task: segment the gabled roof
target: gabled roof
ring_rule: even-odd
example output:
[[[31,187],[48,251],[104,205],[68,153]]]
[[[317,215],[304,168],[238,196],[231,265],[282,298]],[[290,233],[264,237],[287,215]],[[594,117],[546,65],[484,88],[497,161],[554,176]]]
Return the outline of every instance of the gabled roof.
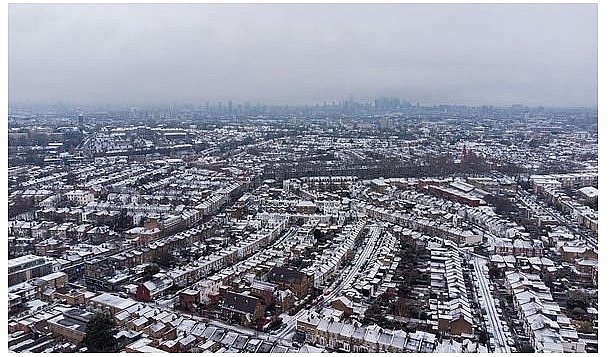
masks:
[[[268,281],[274,281],[285,282],[293,284],[300,283],[302,280],[307,278],[306,274],[299,271],[294,270],[284,267],[273,267],[268,274]]]
[[[255,279],[251,285],[251,289],[255,289],[273,292],[277,289],[277,285],[275,284],[265,282],[256,280]]]
[[[241,313],[247,313],[254,314],[256,307],[260,303],[259,299],[252,296],[246,295],[241,294],[233,292],[227,292],[225,297],[222,303],[222,308]]]
[[[375,343],[378,342],[379,337],[381,328],[379,326],[375,325],[370,325],[366,327],[366,332],[364,338],[367,342],[371,342]]]

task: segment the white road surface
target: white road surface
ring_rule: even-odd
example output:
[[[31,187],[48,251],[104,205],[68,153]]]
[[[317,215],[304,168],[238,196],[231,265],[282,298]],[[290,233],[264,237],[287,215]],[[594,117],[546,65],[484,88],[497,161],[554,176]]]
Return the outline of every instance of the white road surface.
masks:
[[[493,334],[497,346],[495,352],[511,353],[510,348],[507,343],[507,338],[503,330],[500,318],[496,310],[493,298],[489,289],[491,284],[488,278],[485,274],[487,260],[473,255],[471,255],[471,259],[474,264],[474,269],[481,295],[484,299],[485,304],[482,307],[486,310],[489,322],[487,330]]]

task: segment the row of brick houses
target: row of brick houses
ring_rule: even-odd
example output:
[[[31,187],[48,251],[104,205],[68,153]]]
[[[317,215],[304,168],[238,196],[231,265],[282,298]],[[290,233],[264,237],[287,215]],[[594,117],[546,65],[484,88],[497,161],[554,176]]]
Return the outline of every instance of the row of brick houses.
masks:
[[[458,252],[444,247],[430,247],[430,271],[431,291],[436,294],[437,299],[430,299],[430,308],[433,312],[431,319],[437,323],[433,329],[439,333],[459,336],[463,334],[472,334],[474,330],[474,320],[470,304],[470,296],[464,280],[462,265],[462,259]]]
[[[570,320],[561,311],[559,306],[554,300],[548,287],[543,283],[538,275],[509,270],[505,275],[505,286],[511,294],[515,310],[518,312],[519,319],[536,352],[550,352],[554,353],[571,352],[585,352],[585,342],[579,338],[577,333]]]
[[[354,323],[346,323],[337,321],[331,318],[314,313],[308,313],[300,317],[297,321],[297,330],[305,334],[305,342],[335,351],[361,353],[380,353],[389,352],[393,353],[412,352],[432,353],[436,345],[435,335],[420,331],[413,333],[407,333],[401,330],[388,330],[375,325],[361,326]]]
[[[361,220],[352,226],[345,228],[342,233],[336,236],[333,240],[334,248],[329,250],[309,267],[302,269],[302,272],[311,277],[313,285],[318,288],[324,285],[327,280],[339,269],[341,265],[349,256],[352,252],[357,240],[362,234],[365,228],[366,220]]]
[[[155,260],[155,258],[162,255],[172,249],[188,246],[211,234],[208,225],[201,225],[175,235],[157,240],[128,251],[115,254],[107,258],[101,257],[90,261],[85,264],[85,276],[88,282],[95,285],[108,290],[116,290],[115,286],[109,281],[113,278],[115,269],[129,269]],[[270,222],[268,227],[237,242],[235,246],[225,248],[218,252],[210,255],[203,259],[195,261],[188,265],[176,268],[168,272],[168,276],[170,276],[178,287],[184,287],[198,280],[214,271],[218,271],[224,267],[233,264],[244,256],[252,254],[278,237],[287,226],[287,217],[281,220]]]
[[[585,206],[573,199],[567,196],[565,193],[558,191],[556,187],[552,186],[544,186],[542,190],[539,192],[539,196],[545,201],[554,205],[562,212],[571,215],[576,222],[596,232],[598,227],[598,212],[589,207]],[[595,190],[595,188],[589,187]]]
[[[390,210],[361,202],[354,206],[356,210],[369,216],[401,226],[417,230],[423,233],[435,236],[444,239],[448,239],[460,244],[466,244],[471,245],[480,243],[483,237],[481,233],[475,233],[469,229],[453,226],[453,225],[429,219],[412,214],[408,214]]]
[[[534,257],[534,256],[541,257],[544,252],[544,243],[540,240],[524,240],[519,238],[515,239],[501,238],[495,238],[491,243],[494,254]]]
[[[539,187],[543,187],[553,182],[557,182],[561,188],[579,188],[589,186],[597,186],[598,182],[598,174],[595,172],[590,172],[586,173],[553,174],[547,175],[530,175],[530,182],[533,188],[537,190]]]

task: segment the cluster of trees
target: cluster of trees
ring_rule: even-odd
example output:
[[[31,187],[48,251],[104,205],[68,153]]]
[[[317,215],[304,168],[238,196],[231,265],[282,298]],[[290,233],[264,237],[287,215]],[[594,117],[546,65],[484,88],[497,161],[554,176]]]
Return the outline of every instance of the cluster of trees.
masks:
[[[496,213],[504,218],[517,218],[520,213],[518,207],[515,202],[513,198],[505,196],[497,195],[485,195],[485,201],[494,208],[494,210]]]
[[[406,241],[402,241],[399,255],[401,259],[397,270],[396,275],[401,281],[398,286],[398,297],[409,297],[414,285],[429,285],[429,278],[428,274],[420,272],[419,271],[417,266],[419,259],[429,259],[424,252],[418,251],[410,244]]]
[[[143,277],[145,281],[148,281],[152,279],[155,274],[159,273],[160,269],[159,268],[156,264],[149,264],[144,268]]]
[[[318,245],[323,244],[329,240],[330,239],[330,235],[329,234],[325,234],[318,228],[313,231],[314,238],[316,242],[315,241],[315,245]]]
[[[82,347],[87,347],[87,352],[104,353],[110,353],[117,352],[118,346],[117,340],[115,336],[117,329],[113,317],[105,313],[97,313],[87,325],[84,338],[81,343]]]
[[[580,290],[571,290],[567,292],[566,299],[566,308],[571,311],[573,315],[580,316],[586,314],[587,308],[591,307],[591,297],[586,293]]]
[[[429,275],[418,272],[417,265],[419,259],[426,259],[421,251],[417,251],[414,246],[407,241],[402,241],[399,254],[401,260],[396,273],[396,279],[399,281],[397,293],[386,293],[379,296],[365,312],[364,317],[364,324],[376,324],[385,328],[410,330],[412,328],[399,321],[395,317],[411,318],[427,320],[426,312],[419,300],[415,298],[412,292],[414,286],[429,286]]]
[[[490,264],[489,269],[489,274],[492,279],[498,279],[503,278],[503,275],[499,268],[498,268],[496,264]]]
[[[584,204],[592,209],[596,211],[598,210],[598,199],[596,198],[595,200],[591,201],[585,201]]]

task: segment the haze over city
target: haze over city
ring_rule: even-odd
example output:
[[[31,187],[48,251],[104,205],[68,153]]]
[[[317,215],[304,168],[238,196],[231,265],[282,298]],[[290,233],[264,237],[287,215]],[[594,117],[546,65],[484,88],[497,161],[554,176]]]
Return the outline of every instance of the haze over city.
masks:
[[[163,353],[312,353],[335,352],[374,353],[598,353],[599,345],[598,184],[599,180],[598,97],[607,98],[604,87],[598,94],[598,4],[310,4],[10,4],[9,9],[9,105],[7,119],[7,243],[8,351],[19,353]]]
[[[345,4],[153,4],[9,4],[9,99],[11,103],[50,103],[111,104],[202,103],[209,101],[260,102],[270,104],[311,104],[343,99],[368,100],[387,95],[428,104],[582,106],[597,106],[597,4]]]

